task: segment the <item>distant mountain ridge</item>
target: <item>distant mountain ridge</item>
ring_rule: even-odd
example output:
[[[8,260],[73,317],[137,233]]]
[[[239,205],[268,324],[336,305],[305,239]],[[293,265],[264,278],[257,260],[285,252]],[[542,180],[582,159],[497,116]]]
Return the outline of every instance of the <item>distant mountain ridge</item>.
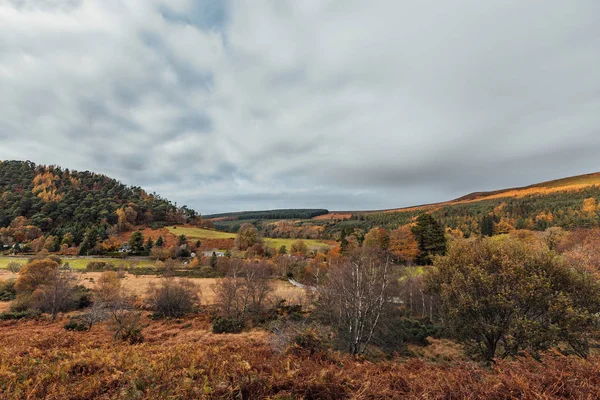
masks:
[[[467,236],[482,233],[482,221],[494,228],[494,233],[503,233],[515,229],[543,230],[554,226],[566,229],[600,227],[600,173],[590,173],[524,186],[491,191],[474,192],[453,200],[394,209],[379,210],[333,211],[302,220],[290,220],[284,225],[273,220],[257,218],[250,221],[261,228],[264,233],[273,236],[302,235],[306,232],[319,232],[320,238],[332,239],[339,237],[342,231],[356,233],[359,237],[373,227],[392,229],[412,224],[417,216],[425,212],[430,213],[455,234]],[[232,232],[236,230],[242,221],[220,221],[214,220],[215,227]]]

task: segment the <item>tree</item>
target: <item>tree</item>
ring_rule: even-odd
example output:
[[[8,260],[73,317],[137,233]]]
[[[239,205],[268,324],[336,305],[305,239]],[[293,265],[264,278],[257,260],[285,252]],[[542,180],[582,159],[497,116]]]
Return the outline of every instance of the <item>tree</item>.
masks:
[[[256,244],[261,242],[259,234],[254,225],[247,223],[243,223],[240,227],[238,231],[235,243],[238,250],[244,251]]]
[[[149,255],[151,250],[152,249],[154,244],[151,237],[148,237],[144,246],[144,253],[145,255]]]
[[[363,247],[386,251],[389,247],[390,241],[390,237],[387,230],[383,228],[372,228],[365,236],[363,243]]]
[[[142,254],[144,251],[144,238],[142,232],[138,231],[134,231],[136,232],[133,232],[130,238],[128,243],[131,248],[132,253],[137,254]]]
[[[535,353],[565,342],[579,355],[586,356],[589,350],[588,334],[598,322],[598,313],[600,309],[600,280],[597,273],[564,264],[563,260],[546,247],[525,243],[509,236],[499,236],[492,238],[456,241],[447,256],[436,259],[435,266],[426,276],[427,293],[440,295],[443,319],[448,329],[460,340],[466,343],[472,354],[489,362],[497,356],[504,357],[524,351]]]
[[[419,254],[419,250],[417,241],[409,226],[401,226],[391,232],[390,237],[389,251],[401,262],[411,264],[413,263]]]
[[[55,271],[59,269],[59,264],[53,260],[47,259],[43,259],[39,260],[35,260],[23,266],[19,273],[15,286],[16,292],[31,293],[41,285],[49,283],[51,278]]]
[[[155,246],[158,247],[162,247],[164,244],[164,240],[162,236],[159,236],[157,240],[156,241]]]
[[[287,247],[284,245],[282,245],[278,250],[278,254],[280,255],[284,255],[287,254]]]
[[[217,267],[218,262],[218,258],[216,252],[213,251],[210,260],[210,266],[214,269],[218,268]]]
[[[308,252],[308,247],[304,241],[302,240],[296,240],[292,245],[289,251],[293,254],[298,254],[303,255],[305,256]]]
[[[33,306],[41,311],[51,314],[53,321],[59,312],[64,312],[70,310],[74,305],[75,285],[76,287],[77,278],[73,271],[55,268],[47,278],[47,281],[39,287],[33,293]]]
[[[493,216],[487,214],[482,217],[480,224],[481,235],[484,236],[492,236],[494,233],[494,221]]]
[[[377,252],[362,249],[351,252],[350,256],[331,266],[327,282],[320,291],[317,306],[318,311],[322,318],[338,332],[337,338],[341,346],[353,355],[364,353],[376,334],[376,332],[391,304],[393,277],[391,264],[388,257],[383,257]]]
[[[156,315],[165,318],[176,318],[192,312],[199,301],[199,289],[192,281],[185,279],[177,280],[172,277],[163,277],[158,286],[152,284],[149,288],[147,294],[147,299]]]
[[[222,314],[227,317],[242,321],[250,314],[256,315],[263,309],[264,305],[273,289],[272,284],[270,279],[272,274],[271,266],[266,263],[250,263],[239,260],[231,260],[226,267],[226,276],[219,281],[214,288],[216,298],[216,302]]]
[[[446,240],[443,227],[429,214],[423,213],[417,219],[417,224],[411,229],[416,238],[420,252],[416,259],[417,264],[428,265],[432,264],[433,258],[437,255],[444,255],[446,252]]]

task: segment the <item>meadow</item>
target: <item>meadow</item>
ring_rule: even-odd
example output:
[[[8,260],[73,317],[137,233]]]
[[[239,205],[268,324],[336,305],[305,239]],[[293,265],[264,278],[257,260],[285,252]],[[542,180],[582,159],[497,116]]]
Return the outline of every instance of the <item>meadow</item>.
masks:
[[[189,239],[235,239],[237,234],[201,228],[199,228],[186,226],[168,227],[169,232],[175,235],[185,235]],[[310,239],[273,238],[264,238],[264,241],[267,246],[277,249],[284,245],[289,250],[293,244],[299,240],[305,243],[310,250],[330,249],[332,245],[318,240]]]
[[[110,263],[116,266],[123,264],[128,268],[132,266],[132,265],[141,267],[144,266],[154,266],[155,261],[147,259],[137,259],[131,258],[127,259],[100,257],[61,257],[63,264],[68,263],[74,270],[85,270],[88,263],[92,261],[101,261]],[[5,269],[10,262],[14,262],[25,265],[30,257],[16,256],[0,256],[0,269]]]

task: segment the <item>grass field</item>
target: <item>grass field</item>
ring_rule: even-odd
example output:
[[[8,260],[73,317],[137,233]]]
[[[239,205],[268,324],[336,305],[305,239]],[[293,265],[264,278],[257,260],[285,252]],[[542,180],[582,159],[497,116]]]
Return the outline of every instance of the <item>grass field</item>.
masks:
[[[190,239],[235,239],[237,234],[199,228],[191,227],[177,226],[179,227],[168,227],[169,232],[177,236],[181,235],[185,235]]]
[[[104,261],[118,266],[121,264],[125,264],[128,268],[133,264],[139,266],[154,265],[156,261],[150,260],[122,259],[114,258],[98,258],[90,257],[80,258],[64,257],[62,259],[63,263],[68,263],[73,268],[77,270],[85,270],[87,265],[91,261]],[[0,256],[0,269],[5,269],[9,262],[13,261],[23,265],[27,263],[29,257],[18,257]]]
[[[233,239],[237,236],[233,233],[231,233],[192,227],[169,227],[169,232],[176,235],[185,235],[190,239]],[[309,239],[297,239],[275,238],[265,238],[264,240],[265,244],[276,249],[277,249],[284,245],[289,250],[293,243],[299,240],[301,240],[306,243],[307,247],[311,250],[327,249],[332,247],[331,245],[317,240]]]

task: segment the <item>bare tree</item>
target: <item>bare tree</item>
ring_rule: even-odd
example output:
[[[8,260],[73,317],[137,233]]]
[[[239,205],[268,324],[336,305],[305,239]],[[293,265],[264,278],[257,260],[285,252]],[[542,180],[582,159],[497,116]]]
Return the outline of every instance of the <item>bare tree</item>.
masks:
[[[240,320],[245,318],[248,313],[257,313],[261,311],[272,290],[272,286],[270,282],[272,271],[270,266],[264,262],[256,263],[244,262],[240,260],[232,260],[227,269],[225,278],[222,278],[214,288],[218,304],[222,312],[226,315]]]
[[[176,279],[172,277],[163,277],[159,286],[151,285],[148,290],[147,299],[150,305],[157,315],[164,317],[180,317],[193,311],[200,298],[199,295],[200,290],[194,283],[187,279]]]
[[[331,266],[327,283],[320,290],[318,302],[318,311],[337,332],[337,340],[352,354],[363,354],[373,339],[377,329],[388,308],[392,306],[392,293],[391,288],[394,281],[392,271],[392,265],[389,258],[371,250],[359,250],[351,252],[350,256]]]
[[[54,320],[58,313],[66,311],[72,307],[74,300],[75,286],[77,282],[77,277],[72,271],[55,268],[47,278],[47,282],[33,292],[34,303],[41,311],[50,313]]]

